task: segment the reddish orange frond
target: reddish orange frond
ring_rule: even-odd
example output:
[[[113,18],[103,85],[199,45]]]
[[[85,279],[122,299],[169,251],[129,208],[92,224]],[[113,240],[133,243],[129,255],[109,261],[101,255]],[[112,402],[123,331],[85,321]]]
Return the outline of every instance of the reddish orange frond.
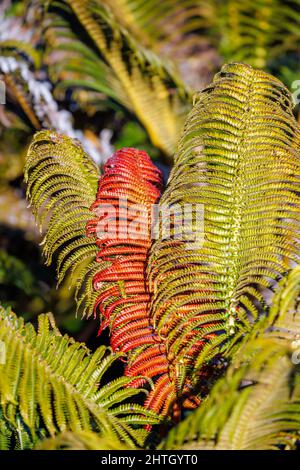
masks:
[[[133,379],[130,386],[139,387],[149,379],[153,380],[154,386],[147,398],[145,406],[163,415],[168,413],[170,406],[180,409],[175,403],[179,399],[174,370],[176,359],[168,356],[162,333],[159,337],[150,317],[151,296],[146,275],[148,255],[151,244],[151,228],[153,204],[158,203],[162,184],[160,172],[153,164],[145,152],[130,148],[125,148],[116,152],[105,165],[104,174],[100,179],[97,198],[91,208],[96,217],[87,223],[86,231],[88,236],[94,236],[99,250],[96,258],[99,264],[99,270],[94,277],[94,288],[99,292],[94,311],[95,315],[100,314],[101,322],[99,333],[105,328],[110,327],[110,343],[113,350],[125,353],[127,358],[125,374]],[[133,234],[131,228],[138,213],[139,229]],[[185,398],[188,407],[196,403],[197,399]],[[186,316],[195,307],[191,305],[185,312]]]

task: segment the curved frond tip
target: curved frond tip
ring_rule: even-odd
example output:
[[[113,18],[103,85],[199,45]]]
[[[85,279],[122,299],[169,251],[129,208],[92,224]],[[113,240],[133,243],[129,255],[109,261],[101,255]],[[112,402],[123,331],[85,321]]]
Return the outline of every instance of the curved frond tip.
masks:
[[[27,196],[41,230],[47,227],[46,235],[42,243],[47,264],[51,263],[53,256],[57,254],[57,265],[58,283],[62,282],[67,272],[71,274],[75,280],[77,292],[78,308],[85,314],[90,315],[93,309],[94,300],[91,283],[94,270],[97,265],[95,261],[97,250],[93,243],[85,235],[85,225],[90,217],[90,207],[96,197],[99,174],[99,170],[91,159],[86,154],[78,141],[51,131],[41,131],[36,134],[28,152],[25,168],[25,182],[27,182]]]

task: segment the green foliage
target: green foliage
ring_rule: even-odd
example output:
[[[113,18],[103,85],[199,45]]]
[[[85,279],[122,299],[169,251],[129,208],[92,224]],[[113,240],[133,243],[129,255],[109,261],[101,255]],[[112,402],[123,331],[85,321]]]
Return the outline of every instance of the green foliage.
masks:
[[[47,223],[47,232],[43,242],[47,265],[51,263],[53,255],[60,247],[61,249],[57,259],[58,265],[57,271],[59,284],[64,278],[68,270],[76,281],[76,296],[78,300],[78,308],[82,308],[82,314],[91,315],[96,294],[92,292],[92,280],[93,274],[98,265],[95,260],[97,248],[85,235],[85,223],[92,217],[89,209],[96,196],[99,171],[94,163],[84,152],[79,142],[53,132],[42,131],[35,136],[30,148],[25,169],[25,179],[28,183],[27,190],[28,197],[33,207],[33,211],[41,228]]]
[[[189,108],[190,89],[199,89],[207,84],[222,61],[244,61],[255,67],[272,71],[281,67],[283,61],[293,57],[292,69],[298,70],[299,26],[300,14],[298,1],[268,0],[242,1],[234,0],[200,0],[168,1],[151,0],[146,3],[134,0],[87,0],[79,2],[75,0],[45,1],[51,10],[48,16],[47,41],[53,80],[58,80],[58,89],[69,87],[96,91],[99,103],[92,102],[100,110],[106,95],[118,102],[134,113],[145,127],[154,144],[169,154],[174,151],[182,120],[182,113]],[[78,23],[85,29],[89,37],[84,37]],[[64,60],[60,63],[56,60],[57,56]]]
[[[219,31],[221,35],[220,51],[226,60],[244,61],[258,68],[266,68],[272,66],[283,57],[290,52],[297,52],[300,38],[299,31],[300,12],[298,0],[289,2],[278,0],[260,0],[239,2],[238,0],[227,0],[221,3],[217,19]],[[219,2],[214,2],[217,8]]]
[[[110,439],[101,437],[98,433],[90,431],[79,431],[77,432],[65,432],[54,437],[43,440],[38,443],[35,449],[38,450],[105,450],[128,450],[128,448],[115,440]]]
[[[276,294],[269,318],[263,319],[245,339],[235,355],[234,359],[225,376],[217,382],[204,404],[173,429],[160,446],[165,449],[212,449],[255,450],[278,449],[281,445],[288,449],[295,448],[300,435],[300,392],[299,341],[300,328],[299,317],[299,295],[300,281],[299,268],[295,268],[282,282]]]
[[[37,0],[15,1],[4,14],[0,4],[0,76],[7,88],[7,105],[0,108],[0,210],[1,235],[9,227],[6,243],[12,227],[21,229],[32,240],[36,240],[32,222],[27,223],[20,182],[28,138],[34,131],[46,127],[80,137],[94,158],[103,161],[105,141],[95,135],[105,126],[113,130],[116,146],[137,146],[150,152],[151,157],[173,156],[194,89],[205,89],[196,96],[175,156],[175,163],[161,205],[204,204],[204,243],[201,245],[202,225],[197,226],[198,244],[191,238],[184,240],[162,239],[153,244],[147,273],[152,299],[150,314],[151,327],[167,349],[167,378],[180,399],[194,385],[203,403],[176,427],[161,444],[161,448],[242,449],[294,448],[299,436],[299,297],[300,281],[299,265],[299,128],[293,116],[291,95],[276,78],[236,62],[224,67],[210,86],[206,86],[222,60],[243,62],[281,77],[289,86],[298,78],[300,6],[299,0],[209,0]],[[8,311],[0,310],[0,338],[6,345],[7,363],[0,366],[0,448],[83,449],[121,449],[143,446],[147,432],[141,426],[159,422],[158,418],[128,401],[140,402],[139,391],[128,388],[128,380],[124,377],[105,385],[107,368],[117,358],[101,348],[92,354],[86,347],[60,335],[50,316],[40,316],[38,332]],[[25,167],[26,190],[41,231],[47,231],[42,244],[47,264],[56,261],[59,284],[66,280],[54,301],[50,286],[34,280],[26,264],[0,250],[0,289],[16,287],[29,296],[40,286],[38,311],[42,311],[41,303],[51,296],[55,311],[73,311],[71,281],[80,314],[91,317],[98,293],[93,290],[93,274],[110,265],[96,262],[97,247],[85,232],[86,222],[91,219],[90,207],[96,196],[99,172],[78,142],[51,131],[41,131],[34,138]],[[68,318],[63,320],[66,328],[78,328]],[[156,393],[164,406],[165,395]],[[228,372],[216,381],[226,366]]]
[[[162,2],[151,0],[146,3],[135,0],[104,0],[105,4],[109,5],[119,22],[132,32],[143,44],[163,54],[165,44],[173,55],[172,59],[176,62],[176,51],[178,52],[182,43],[191,44],[195,47],[200,44],[202,39],[208,39],[226,61],[244,61],[257,68],[265,68],[271,66],[286,54],[298,51],[300,36],[299,31],[300,13],[298,0],[285,1],[281,0],[221,0],[187,0],[179,1],[169,0]]]
[[[186,39],[187,35],[194,32],[198,29],[207,30],[211,23],[209,19],[213,11],[211,6],[206,2],[199,0],[165,0],[163,3],[156,0],[149,0],[146,5],[142,1],[136,0],[104,0],[103,3],[110,7],[118,22],[130,31],[144,46],[153,48],[161,52],[164,45],[172,46],[172,42]]]
[[[132,121],[127,123],[124,125],[120,134],[115,142],[115,148],[130,147],[135,147],[145,151],[150,155],[153,160],[157,158],[159,154],[158,149],[154,147],[149,143],[147,141],[147,136],[143,128],[136,122]]]
[[[66,335],[62,336],[57,329],[51,315],[40,315],[37,333],[30,323],[26,324],[11,312],[0,307],[0,332],[1,348],[0,383],[0,399],[1,407],[0,420],[1,442],[2,448],[7,448],[11,439],[21,448],[30,448],[42,437],[53,436],[61,432],[97,431],[99,438],[106,439],[116,447],[122,446],[122,442],[130,447],[142,445],[147,432],[138,425],[158,422],[158,418],[152,413],[145,410],[141,407],[127,402],[141,391],[136,389],[126,388],[130,380],[124,377],[117,378],[111,382],[105,382],[105,374],[120,355],[110,354],[103,345],[93,355],[82,343],[77,343]]]
[[[154,145],[170,155],[174,151],[187,106],[187,98],[188,90],[176,75],[172,65],[162,60],[150,50],[144,49],[129,31],[119,25],[109,9],[99,1],[86,1],[69,0],[57,2],[46,2],[50,5],[61,5],[60,16],[52,14],[50,25],[47,31],[48,49],[54,51],[53,56],[54,60],[48,59],[52,65],[52,74],[62,82],[59,87],[76,86],[84,87],[104,94],[119,102],[130,111],[134,112],[147,131]],[[78,36],[78,26],[76,17],[95,47],[91,46],[88,40],[85,44]],[[57,53],[63,51],[62,62],[58,63],[55,58]],[[74,14],[66,15],[66,11]]]
[[[13,256],[8,255],[5,251],[0,249],[0,284],[9,285],[13,285],[17,287],[29,295],[33,293],[35,287],[35,280],[30,270],[26,267],[24,263],[17,258]]]
[[[300,306],[299,302],[300,282],[300,267],[298,266],[290,271],[288,275],[283,278],[274,296],[274,298],[269,315],[271,320],[276,322],[276,326],[280,331],[281,336],[292,341],[296,337],[300,334],[300,321],[299,310]]]
[[[275,449],[282,446],[294,447],[299,437],[300,429],[300,380],[299,371],[291,361],[289,348],[267,338],[253,341],[247,345],[246,350],[240,359],[233,362],[225,377],[219,380],[211,392],[210,396],[204,404],[170,432],[162,447],[167,449],[246,450],[260,450]]]
[[[243,64],[231,64],[224,66],[211,85],[196,96],[194,106],[187,120],[166,190],[160,202],[160,208],[197,204],[204,212],[204,226],[194,226],[192,219],[184,226],[183,240],[163,238],[162,234],[153,245],[149,261],[150,288],[154,291],[152,306],[153,325],[165,339],[167,347],[175,363],[181,363],[177,372],[178,382],[182,383],[184,376],[208,361],[237,342],[270,307],[274,291],[283,275],[299,260],[300,252],[298,243],[300,202],[298,189],[299,177],[299,127],[292,114],[292,100],[287,89],[272,76]]]

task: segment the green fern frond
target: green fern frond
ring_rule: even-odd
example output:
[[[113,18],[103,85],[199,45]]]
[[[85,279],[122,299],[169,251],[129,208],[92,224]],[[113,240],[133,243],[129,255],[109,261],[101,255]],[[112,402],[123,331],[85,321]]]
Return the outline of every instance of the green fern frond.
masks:
[[[167,61],[161,59],[150,50],[146,49],[124,28],[116,21],[110,10],[100,2],[92,0],[79,1],[75,0],[54,2],[55,7],[60,6],[65,13],[67,4],[96,47],[96,52],[89,46],[80,42],[77,30],[74,34],[74,16],[67,22],[59,16],[58,20],[51,16],[52,25],[46,33],[50,51],[54,50],[65,51],[64,60],[64,68],[62,72],[63,85],[77,85],[86,87],[106,94],[119,102],[135,114],[146,129],[153,143],[167,154],[172,154],[175,148],[184,117],[189,105],[188,100],[189,90],[178,77],[172,64]]]
[[[66,335],[62,336],[57,329],[51,316],[47,315],[39,315],[38,331],[11,312],[0,307],[0,330],[1,352],[0,377],[0,440],[5,448],[12,432],[22,448],[31,447],[39,438],[54,436],[58,433],[68,431],[77,432],[94,430],[99,433],[99,437],[115,443],[116,447],[122,444],[131,447],[142,445],[147,432],[138,426],[147,423],[157,423],[158,419],[154,413],[149,412],[140,406],[127,403],[129,399],[142,391],[126,387],[131,379],[122,377],[105,384],[103,377],[111,365],[120,355],[116,354],[107,354],[107,350],[103,345],[93,355],[82,343],[77,343]]]
[[[275,322],[276,327],[273,333],[278,336],[279,332],[281,337],[294,342],[295,348],[300,348],[300,344],[299,340],[300,336],[300,267],[298,266],[291,271],[281,282],[274,296],[269,316],[269,321]]]
[[[299,1],[293,1],[287,2],[280,0],[259,0],[251,1],[227,0],[220,2],[213,2],[218,13],[215,17],[219,33],[222,38],[220,51],[226,60],[233,60],[246,62],[255,67],[262,68],[268,68],[286,54],[298,50],[300,37],[299,32],[300,13],[299,12]]]
[[[186,217],[182,225],[185,231],[176,239],[176,216],[170,239],[160,232],[149,259],[150,288],[154,292],[152,306],[152,321],[160,336],[164,338],[169,355],[174,364],[181,364],[182,370],[176,380],[182,381],[180,376],[208,361],[227,348],[252,329],[253,324],[269,310],[274,291],[284,274],[299,261],[300,200],[298,191],[300,166],[299,151],[300,138],[299,127],[292,114],[292,100],[287,89],[274,77],[243,64],[230,64],[224,66],[211,85],[196,97],[194,107],[187,119],[167,188],[160,202],[160,209],[177,207],[177,215],[184,217],[185,205],[192,205],[193,219],[204,210],[204,228],[201,222],[195,228],[195,220]]]
[[[109,7],[116,19],[137,41],[163,59],[173,64],[177,74],[186,85],[194,90],[200,90],[209,83],[216,69],[222,63],[218,50],[219,43],[213,44],[216,37],[215,24],[218,14],[219,4],[217,7],[214,1],[198,0],[166,0],[162,2],[158,0],[149,0],[145,2],[137,0],[103,0],[103,3]]]
[[[128,447],[124,446],[121,442],[116,442],[115,440],[111,440],[102,437],[98,434],[94,432],[90,431],[79,431],[77,432],[65,432],[54,437],[43,440],[38,443],[35,449],[38,450],[120,450],[128,450]]]
[[[7,422],[1,410],[0,411],[0,449],[3,450],[9,450],[11,446],[13,431],[7,424]]]
[[[254,336],[244,341],[226,375],[217,382],[203,405],[170,431],[168,436],[160,446],[165,449],[250,450],[280,449],[284,445],[287,449],[295,447],[300,435],[300,386],[299,361],[295,362],[292,355],[294,345],[288,339],[283,337],[278,324],[272,325],[271,319],[256,326]],[[282,320],[289,315],[288,312],[281,311]],[[299,313],[292,312],[295,316],[299,317]]]
[[[27,89],[27,85],[22,78],[18,76],[18,73],[12,74],[13,73],[1,74],[0,72],[0,78],[5,84],[7,92],[11,97],[12,101],[17,102],[17,103],[28,119],[30,125],[32,129],[37,130],[41,129],[41,124],[32,104],[31,100],[30,95]],[[17,118],[17,125],[24,128],[27,125],[23,122],[19,123]]]
[[[92,289],[92,272],[99,266],[96,262],[97,247],[85,235],[85,224],[92,217],[89,209],[96,196],[99,174],[99,170],[93,162],[84,152],[79,142],[50,131],[41,131],[35,135],[34,139],[29,149],[25,169],[25,180],[27,184],[27,196],[32,206],[34,214],[42,230],[47,224],[47,232],[43,241],[44,251],[46,262],[50,264],[55,253],[59,249],[57,274],[59,284],[63,280],[67,272],[71,273],[76,285],[76,295],[82,313],[88,316],[92,314],[94,298],[90,295]],[[87,278],[91,284],[87,286]]]
[[[248,360],[248,364],[233,363],[226,376],[218,381],[205,404],[197,410],[171,431],[162,445],[163,449],[250,450],[258,450],[277,449],[281,446],[294,447],[300,435],[300,376],[292,362],[287,348],[275,342],[268,340],[249,343],[248,350],[248,357],[243,356],[243,360]]]

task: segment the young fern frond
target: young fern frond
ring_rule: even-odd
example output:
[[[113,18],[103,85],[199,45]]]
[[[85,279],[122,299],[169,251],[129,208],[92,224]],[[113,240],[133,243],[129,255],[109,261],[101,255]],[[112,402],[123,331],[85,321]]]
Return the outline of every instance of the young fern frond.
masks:
[[[299,210],[300,136],[299,127],[292,114],[292,101],[288,91],[278,79],[241,63],[224,66],[211,85],[196,97],[194,107],[187,119],[166,190],[160,201],[160,207],[175,208],[180,217],[189,203],[195,218],[204,209],[204,231],[201,220],[197,227],[191,217],[183,220],[183,231],[181,239],[174,235],[170,238],[159,237],[152,247],[149,259],[149,274],[150,290],[154,292],[151,310],[152,323],[159,336],[163,338],[170,358],[178,369],[177,378],[178,384],[184,383],[185,377],[227,348],[246,332],[251,331],[253,324],[269,309],[276,286],[285,273],[299,261],[300,252],[298,238],[300,226]]]
[[[39,315],[38,331],[11,312],[0,307],[0,338],[2,347],[1,352],[0,377],[0,440],[4,446],[13,435],[21,447],[32,447],[40,437],[54,436],[58,433],[68,431],[77,432],[94,430],[99,433],[99,437],[115,443],[116,447],[124,445],[131,447],[143,444],[147,432],[141,426],[145,424],[156,424],[159,418],[139,405],[127,403],[129,399],[138,394],[139,390],[126,387],[131,379],[122,377],[105,384],[105,374],[111,365],[121,355],[108,353],[107,347],[101,346],[93,355],[82,343],[77,343],[66,335],[60,335],[50,315]]]
[[[76,295],[81,312],[88,316],[92,314],[95,296],[91,295],[91,279],[90,274],[97,265],[95,260],[97,249],[92,241],[87,238],[85,232],[85,225],[91,216],[89,208],[96,196],[99,170],[90,158],[86,155],[79,142],[51,131],[42,131],[36,134],[29,149],[25,169],[25,180],[27,184],[27,196],[32,206],[34,214],[42,230],[47,225],[47,231],[43,243],[47,265],[51,263],[54,254],[59,250],[57,274],[59,284],[63,280],[67,272],[71,272],[75,281],[77,290]]]
[[[164,345],[150,324],[149,310],[151,297],[146,277],[146,267],[151,238],[152,209],[159,199],[162,182],[159,170],[154,166],[146,153],[132,148],[124,148],[116,152],[106,163],[103,175],[100,179],[97,197],[91,209],[98,216],[87,223],[87,235],[95,237],[99,250],[97,257],[99,268],[94,277],[94,287],[99,294],[95,304],[95,312],[99,312],[102,323],[100,330],[110,327],[110,343],[113,350],[125,353],[127,357],[126,376],[133,377],[132,385],[137,386],[142,385],[148,379],[153,379],[155,386],[147,398],[145,406],[165,415],[176,398],[174,387],[169,376],[169,365]],[[103,232],[103,215],[114,225]],[[157,400],[157,391],[167,394],[164,400]],[[136,215],[139,210],[138,226],[134,225]]]
[[[67,85],[86,85],[87,88],[101,91],[122,104],[137,116],[146,129],[153,143],[168,155],[172,154],[176,146],[178,135],[181,130],[185,113],[189,106],[188,101],[189,90],[177,76],[172,65],[156,56],[152,51],[146,49],[124,28],[120,27],[109,9],[100,2],[93,0],[62,0],[54,2],[56,8],[59,4],[63,12],[70,7],[71,20],[67,23],[59,17],[47,32],[49,49],[65,51],[63,75]],[[77,40],[72,30],[72,17],[74,22],[72,12],[96,47],[97,53],[89,47]],[[62,34],[63,42],[56,40]],[[85,68],[81,67],[84,60]],[[66,70],[69,74],[66,79]]]

